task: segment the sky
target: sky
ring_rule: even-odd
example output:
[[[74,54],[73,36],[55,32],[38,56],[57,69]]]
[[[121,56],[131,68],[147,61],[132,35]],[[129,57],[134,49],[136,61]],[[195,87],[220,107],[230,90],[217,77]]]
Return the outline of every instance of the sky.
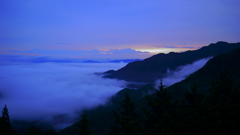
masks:
[[[143,59],[157,53],[167,53],[171,51],[182,51],[198,49],[199,47],[208,45],[218,41],[235,42],[239,42],[240,30],[240,12],[239,8],[240,0],[143,0],[45,0],[0,0],[0,55],[36,56],[62,57],[73,58],[111,58],[115,59],[136,58]]]

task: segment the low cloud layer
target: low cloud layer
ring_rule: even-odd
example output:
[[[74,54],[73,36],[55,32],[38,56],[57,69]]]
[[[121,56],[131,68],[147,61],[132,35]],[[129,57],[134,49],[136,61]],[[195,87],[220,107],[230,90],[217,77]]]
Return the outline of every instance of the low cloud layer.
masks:
[[[178,70],[176,71],[168,71],[167,75],[165,76],[167,77],[162,78],[163,84],[164,85],[169,86],[174,84],[175,83],[179,82],[183,80],[191,74],[203,67],[211,57],[207,58],[201,59],[195,62],[194,62],[191,64],[186,65],[178,67]],[[156,80],[155,85],[156,83],[155,87],[157,88],[160,82],[160,78],[159,80]]]
[[[127,48],[123,49],[111,49],[106,51],[102,51],[97,49],[87,50],[46,50],[42,49],[24,50],[9,50],[4,52],[8,53],[12,53],[24,55],[33,55],[39,56],[58,57],[65,57],[69,58],[73,57],[84,58],[118,58],[122,59],[129,58],[143,58],[150,55],[150,53],[146,51],[138,51],[130,48]]]
[[[90,64],[78,63],[20,63],[16,64],[0,65],[0,108],[7,104],[11,119],[15,119],[36,120],[40,119],[48,121],[52,121],[60,116],[63,122],[67,119],[69,120],[75,118],[82,109],[89,108],[105,103],[108,98],[126,86],[126,82],[110,79],[105,79],[93,74],[96,72],[103,72],[111,69],[115,70],[127,65],[123,63],[92,63]]]

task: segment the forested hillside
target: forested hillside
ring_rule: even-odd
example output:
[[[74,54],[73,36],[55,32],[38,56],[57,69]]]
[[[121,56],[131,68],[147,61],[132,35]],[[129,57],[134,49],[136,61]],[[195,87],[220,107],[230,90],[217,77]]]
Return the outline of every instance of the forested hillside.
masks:
[[[109,128],[110,125],[116,123],[117,127],[125,126],[120,122],[115,123],[116,119],[124,118],[125,111],[123,104],[126,99],[124,101],[124,93],[128,93],[129,96],[134,104],[134,111],[136,111],[139,116],[139,120],[128,121],[134,123],[137,121],[139,130],[138,134],[155,134],[161,132],[164,134],[202,134],[208,132],[214,134],[226,134],[232,132],[238,131],[238,127],[240,119],[239,115],[240,111],[239,109],[240,103],[239,97],[240,95],[239,91],[240,77],[240,49],[236,49],[232,51],[224,54],[221,54],[213,58],[202,68],[184,80],[165,89],[161,83],[160,86],[160,90],[155,90],[156,94],[150,94],[154,88],[150,85],[147,85],[137,90],[125,89],[117,93],[111,100],[107,106],[103,106],[88,112],[92,127],[89,127],[94,134],[105,134],[113,132],[126,132],[116,128]],[[70,133],[77,133],[72,126],[58,132],[62,135]],[[115,117],[112,111],[115,110]],[[122,101],[122,105],[118,103]]]

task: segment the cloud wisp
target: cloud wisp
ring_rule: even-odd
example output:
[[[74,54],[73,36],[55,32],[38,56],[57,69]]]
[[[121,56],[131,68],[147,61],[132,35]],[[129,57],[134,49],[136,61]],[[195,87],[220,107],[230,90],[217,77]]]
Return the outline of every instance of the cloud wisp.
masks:
[[[175,83],[179,82],[183,80],[191,74],[203,67],[208,61],[208,60],[212,58],[213,57],[209,57],[207,58],[201,59],[192,63],[193,64],[188,64],[183,66],[177,67],[179,68],[175,71],[168,71],[167,75],[165,76],[167,77],[162,78],[163,84],[167,86],[170,86],[174,84]],[[155,81],[155,88],[158,88],[159,82],[160,84],[160,79],[159,79]]]
[[[98,105],[103,104],[113,95],[127,85],[126,82],[112,79],[104,79],[99,76],[94,75],[95,72],[103,72],[111,69],[115,70],[127,65],[123,63],[92,63],[90,64],[78,63],[19,63],[18,64],[4,65],[0,65],[0,106],[7,104],[11,119],[38,120],[40,119],[54,123],[56,118],[61,119],[62,123],[57,122],[57,124],[64,124],[73,122],[81,110],[94,107]]]

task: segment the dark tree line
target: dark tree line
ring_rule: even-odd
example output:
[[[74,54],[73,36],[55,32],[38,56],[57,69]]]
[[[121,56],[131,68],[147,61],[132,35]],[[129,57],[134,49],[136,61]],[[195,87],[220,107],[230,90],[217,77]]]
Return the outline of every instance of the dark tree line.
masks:
[[[231,80],[231,76],[225,71],[219,73],[219,79],[213,82],[210,91],[210,95],[205,95],[201,93],[197,92],[197,86],[193,85],[190,89],[190,91],[184,91],[184,98],[180,100],[172,101],[171,93],[167,91],[161,81],[159,86],[159,90],[156,90],[155,97],[147,97],[148,108],[143,109],[143,111],[137,112],[134,104],[127,93],[124,100],[121,104],[122,110],[120,113],[114,112],[115,118],[115,123],[110,126],[109,131],[110,135],[124,135],[135,134],[152,135],[189,134],[201,135],[206,133],[211,134],[236,134],[240,133],[240,94],[239,89],[236,89],[233,84],[233,80]],[[140,112],[144,112],[142,116],[139,116]]]
[[[0,135],[17,135],[19,134],[15,131],[10,122],[10,119],[8,109],[6,105],[5,105],[2,111],[2,116],[0,118]],[[34,126],[30,126],[26,132],[25,131],[25,135],[57,135],[57,133],[52,129],[48,129],[44,132],[43,132],[38,128]]]

